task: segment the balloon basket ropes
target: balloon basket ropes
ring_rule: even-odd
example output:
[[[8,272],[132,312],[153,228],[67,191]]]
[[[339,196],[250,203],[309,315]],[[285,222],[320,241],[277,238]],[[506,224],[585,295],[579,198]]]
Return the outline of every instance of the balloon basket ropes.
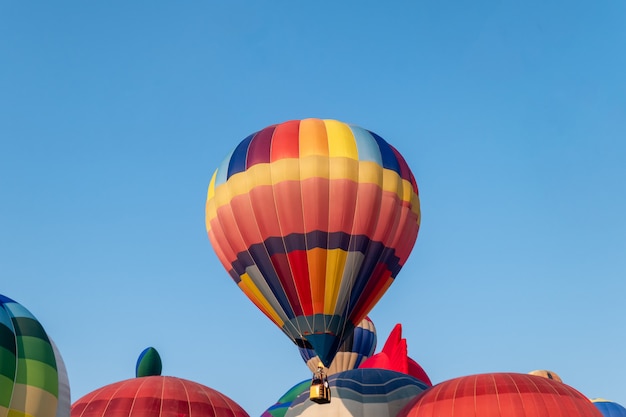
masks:
[[[323,366],[320,366],[314,374],[312,380],[309,393],[309,398],[310,400],[319,404],[326,404],[330,403],[331,399],[331,392],[328,381],[327,376],[323,371]]]

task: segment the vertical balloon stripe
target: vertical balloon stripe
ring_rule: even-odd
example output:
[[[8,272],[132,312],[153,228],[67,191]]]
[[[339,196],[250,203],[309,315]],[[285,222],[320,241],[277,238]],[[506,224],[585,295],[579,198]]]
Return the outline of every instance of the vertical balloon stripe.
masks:
[[[273,293],[265,281],[263,281],[259,270],[255,267],[250,267],[241,277],[240,287],[247,295],[252,294],[256,304],[262,306],[261,310],[273,320],[276,323],[282,326],[288,319],[283,309],[278,308],[277,310],[276,306],[280,307],[280,306]]]
[[[317,312],[324,310],[324,301],[327,264],[327,250],[324,248],[313,248],[308,250],[307,254],[308,260],[308,273],[310,278],[311,296],[313,309]]]
[[[228,177],[228,168],[230,164],[231,157],[235,151],[233,149],[228,155],[221,163],[217,170],[216,174],[215,187],[216,188],[223,184],[227,181]]]
[[[334,157],[347,158],[358,160],[358,153],[356,143],[351,129],[347,124],[333,120],[324,120],[326,127],[328,137],[329,153],[329,157],[334,158]]]
[[[360,183],[356,202],[354,220],[352,228],[352,235],[373,237],[380,213],[380,208],[382,197],[382,190],[377,184],[368,184]]]
[[[379,293],[369,295],[369,297],[365,297],[365,299],[359,301],[359,309],[354,311],[354,316],[359,317],[363,314],[367,314],[378,302],[389,288],[395,279],[391,277],[390,271],[385,271],[386,273],[380,278],[376,287]]]
[[[210,206],[214,206],[214,204],[211,204],[213,198],[215,194],[215,183],[217,174],[217,170],[215,170],[213,174],[208,188],[206,206],[206,223],[208,228],[209,226],[209,219],[211,218],[211,214],[210,214],[208,209]]]
[[[308,272],[308,259],[306,250],[295,250],[297,251],[292,251],[287,254],[288,260],[293,272],[294,283],[296,288],[296,295],[303,314],[308,316],[314,314],[310,283],[310,278]]]
[[[299,159],[286,159],[270,164],[270,171],[273,185],[274,207],[279,223],[280,233],[272,236],[283,236],[284,254],[289,252],[286,240],[291,236],[301,242],[295,246],[305,250],[302,200],[299,175]],[[291,265],[289,257],[285,256],[280,258],[284,260],[280,269],[276,269],[282,286],[285,291],[294,315],[288,315],[291,319],[302,314],[303,309],[299,298],[299,294],[296,290],[296,281],[306,278],[296,278],[296,274],[300,273],[295,267]],[[272,159],[279,153],[284,157],[290,158],[296,152],[295,158],[297,158],[298,146],[298,131],[299,123],[290,123],[276,129],[272,145]],[[278,146],[277,153],[273,151]],[[272,206],[265,209],[271,210]]]
[[[401,178],[409,182],[411,186],[413,193],[418,194],[418,189],[416,181],[413,174],[407,164],[404,158],[394,147],[390,145],[391,150],[393,151],[396,158],[399,164],[400,168],[400,174]]]
[[[394,152],[391,148],[389,144],[385,141],[380,136],[375,133],[370,131],[370,133],[378,144],[380,150],[384,168],[391,170],[395,172],[400,176],[400,169],[399,164]]]
[[[29,336],[26,335],[18,337],[17,342],[20,359],[27,358],[31,360],[35,360],[52,368],[56,368],[56,360],[48,338],[44,339],[34,336]]]
[[[275,126],[270,126],[256,133],[249,147],[246,165],[248,169],[258,164],[270,162],[271,150],[271,142],[275,130]]]
[[[16,372],[17,360],[17,350],[15,333],[9,316],[3,307],[3,304],[0,304],[0,416],[2,416],[2,407],[7,408],[10,406],[13,390]]]
[[[234,254],[229,246],[225,243],[215,250],[218,259],[229,273],[235,282],[235,283],[239,283],[239,278],[238,274],[234,273],[234,277],[230,270],[234,272],[233,265],[232,266],[233,259],[236,259],[236,254]],[[224,238],[220,224],[216,224],[209,230],[208,235],[212,242],[218,242],[222,243],[225,242],[225,236]]]
[[[294,317],[294,313],[287,295],[283,286],[279,272],[274,269],[275,265],[275,261],[271,256],[267,258],[257,254],[258,252],[269,251],[258,245],[249,250],[256,255],[254,257],[260,262],[250,266],[246,270],[257,286],[263,293],[265,297],[276,311],[280,311],[284,315],[285,319],[290,319]]]
[[[254,136],[254,133],[245,138],[235,149],[233,153],[230,158],[228,169],[227,178],[231,178],[235,174],[242,172],[246,169],[246,164],[248,151],[248,147]]]
[[[282,326],[282,321],[280,318],[261,294],[260,292],[248,274],[243,274],[239,283],[239,287],[255,306],[273,322],[278,326]]]
[[[311,156],[322,156],[327,159],[329,152],[329,148],[328,137],[326,131],[326,127],[323,121],[316,119],[306,119],[301,121],[299,135],[299,155],[301,159]],[[321,157],[315,160],[322,159]]]
[[[333,315],[336,308],[338,296],[344,270],[348,253],[344,250],[338,249],[327,250],[327,267],[326,282],[324,298],[324,314]]]
[[[357,145],[358,153],[358,159],[363,162],[372,162],[379,166],[383,165],[382,157],[378,143],[368,130],[355,126],[351,126],[355,141]]]
[[[299,133],[299,121],[289,121],[276,126],[272,140],[271,149],[271,161],[274,162],[286,158],[299,158],[299,143],[298,139]]]
[[[291,271],[288,254],[273,254],[271,258],[273,269],[278,277],[282,289],[289,305],[293,311],[293,315],[288,315],[289,319],[302,314],[302,309],[299,301],[294,278]]]

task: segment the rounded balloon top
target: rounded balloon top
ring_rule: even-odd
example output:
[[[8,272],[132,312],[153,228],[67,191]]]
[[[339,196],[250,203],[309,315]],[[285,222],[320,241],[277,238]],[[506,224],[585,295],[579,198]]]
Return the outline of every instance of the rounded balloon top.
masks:
[[[457,417],[491,416],[508,417],[552,417],[556,415],[584,417],[602,417],[599,412],[585,396],[570,386],[542,377],[527,374],[509,373],[488,373],[455,378],[435,385],[415,398],[403,408],[397,417],[434,417],[438,416]]]
[[[108,385],[91,392],[77,400],[72,406],[71,417],[150,417],[154,416],[167,417],[190,416],[241,417],[249,417],[245,410],[234,401],[225,395],[211,388],[185,379],[167,376],[147,376],[140,378],[133,378]]]
[[[417,183],[406,162],[397,150],[374,132],[335,120],[305,119],[285,122],[267,127],[246,137],[226,158],[214,173],[209,185],[206,206],[206,228],[214,250],[226,270],[248,298],[296,344],[314,350],[324,364],[330,365],[339,347],[387,290],[408,258],[417,237],[420,223],[420,210]]]
[[[604,417],[626,417],[626,408],[618,403],[601,398],[595,398],[590,400],[596,407],[601,412]]]
[[[5,296],[0,295],[0,415],[19,416],[27,415],[34,417],[55,417],[59,406],[59,378],[66,378],[65,372],[59,375],[56,356],[60,357],[43,327],[31,312],[22,305]],[[69,388],[66,393],[69,397]]]
[[[148,347],[141,353],[137,361],[136,368],[136,377],[155,376],[161,375],[162,369],[162,362],[159,354],[157,350],[152,347]]]
[[[158,416],[162,417],[197,416],[230,417],[249,417],[246,411],[233,400],[220,392],[198,383],[184,379],[168,376],[160,376],[161,360],[157,350],[149,346],[140,354],[136,368],[137,378],[128,379],[99,388],[85,395],[71,405],[71,417],[147,417]]]

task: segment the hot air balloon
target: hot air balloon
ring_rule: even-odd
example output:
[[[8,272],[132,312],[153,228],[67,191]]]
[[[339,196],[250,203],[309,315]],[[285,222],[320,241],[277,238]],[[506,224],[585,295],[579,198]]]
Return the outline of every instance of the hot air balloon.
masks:
[[[455,378],[435,385],[415,398],[403,408],[397,417],[473,417],[477,416],[500,417],[552,417],[556,416],[603,417],[596,408],[583,394],[568,385],[546,378],[527,374],[509,373],[488,373]]]
[[[154,348],[147,348],[138,359],[136,368],[142,376],[125,380],[102,387],[85,395],[72,404],[71,417],[179,417],[183,416],[192,417],[249,417],[245,410],[234,401],[222,393],[198,383],[180,378],[160,375],[160,357]],[[158,372],[153,374],[149,371]],[[150,352],[148,356],[144,354]]]
[[[400,410],[416,396],[428,388],[424,383],[408,375],[384,369],[355,369],[334,374],[329,377],[329,383],[333,393],[333,400],[328,404],[320,405],[310,401],[307,393],[300,394],[292,403],[284,417],[293,417],[297,416],[306,417],[339,417],[348,416],[371,417],[395,417]]]
[[[602,398],[595,398],[591,400],[596,407],[602,413],[603,417],[626,417],[626,408],[619,404]]]
[[[206,227],[210,241],[219,259],[234,281],[253,303],[297,345],[314,350],[324,365],[329,366],[340,346],[387,290],[408,258],[417,237],[420,221],[418,190],[413,174],[401,154],[377,134],[362,128],[334,120],[305,119],[290,121],[270,126],[248,136],[231,152],[214,173],[209,185],[206,206]]]
[[[365,317],[354,330],[351,336],[346,339],[338,351],[333,361],[330,366],[326,371],[327,376],[335,373],[357,368],[362,363],[374,353],[376,347],[377,339],[375,326],[369,317]],[[319,359],[313,350],[304,348],[299,348],[301,356],[306,363],[309,369],[314,373],[317,369]]]
[[[22,305],[0,294],[0,416],[56,417],[59,404],[59,374],[57,370],[57,362],[55,358],[55,349],[40,322]]]

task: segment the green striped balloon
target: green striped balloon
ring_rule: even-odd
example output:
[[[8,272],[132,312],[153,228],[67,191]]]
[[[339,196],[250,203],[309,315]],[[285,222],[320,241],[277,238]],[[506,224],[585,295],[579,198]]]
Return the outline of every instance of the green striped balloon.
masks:
[[[24,306],[0,294],[0,417],[56,417],[57,412],[59,389],[59,377],[54,349],[44,329],[37,319]]]

